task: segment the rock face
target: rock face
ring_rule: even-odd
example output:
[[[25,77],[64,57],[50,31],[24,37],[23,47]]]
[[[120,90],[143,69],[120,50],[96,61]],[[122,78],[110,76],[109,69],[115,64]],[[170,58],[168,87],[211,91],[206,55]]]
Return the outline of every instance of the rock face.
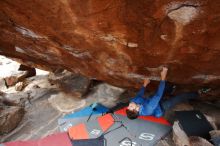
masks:
[[[217,87],[220,83],[220,66],[218,65],[220,61],[220,0],[214,0],[138,0],[103,0],[99,1],[87,0],[40,0],[36,1],[32,0],[2,0],[0,4],[0,54],[13,58],[26,65],[54,70],[60,68],[75,72],[122,87],[134,87],[139,85],[138,81],[146,76],[154,80],[159,80],[158,74],[162,65],[168,65],[170,70],[168,80],[175,83],[184,84],[211,85]]]

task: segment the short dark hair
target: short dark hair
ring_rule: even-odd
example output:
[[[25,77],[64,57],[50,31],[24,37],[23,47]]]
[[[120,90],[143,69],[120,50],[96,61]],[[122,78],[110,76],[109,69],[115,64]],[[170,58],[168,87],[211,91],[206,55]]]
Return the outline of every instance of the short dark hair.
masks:
[[[139,114],[137,113],[139,112],[134,110],[132,111],[128,109],[126,109],[126,113],[128,118],[132,120],[137,118]]]

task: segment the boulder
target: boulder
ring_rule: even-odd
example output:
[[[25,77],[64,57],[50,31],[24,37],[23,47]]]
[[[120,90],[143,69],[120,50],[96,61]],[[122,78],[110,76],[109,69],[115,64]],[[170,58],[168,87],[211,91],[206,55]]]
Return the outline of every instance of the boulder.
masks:
[[[51,95],[49,99],[48,100],[52,105],[53,107],[62,112],[72,112],[87,105],[89,105],[95,102],[101,103],[103,105],[110,108],[116,105],[121,94],[125,91],[124,89],[109,85],[105,83],[103,83],[94,87],[89,94],[87,94],[85,99],[80,98],[83,96],[78,92],[74,92],[70,93],[69,94],[65,92],[61,92]]]
[[[7,87],[12,86],[13,86],[19,81],[19,77],[17,76],[9,76],[11,77],[7,77],[5,78],[5,82],[7,86]]]
[[[209,132],[211,136],[211,140],[213,143],[213,144],[217,146],[220,145],[220,130],[213,130]]]
[[[87,78],[81,75],[72,73],[68,71],[65,70],[58,73],[51,73],[49,77],[49,80],[51,84],[55,84],[64,92],[68,94],[73,94],[74,96],[81,97],[87,93],[89,89],[90,85],[90,79]]]
[[[155,145],[158,146],[170,146],[165,140],[161,140]]]
[[[159,72],[162,65],[166,65],[170,68],[168,79],[171,82],[197,88],[201,86],[215,87],[219,87],[220,83],[220,66],[218,65],[220,61],[220,21],[219,17],[220,13],[220,0],[214,0],[209,1],[205,0],[143,0],[136,1],[132,0],[109,1],[109,0],[96,1],[90,0],[85,1],[79,0],[57,0],[53,1],[49,0],[40,1],[14,0],[16,1],[6,0],[0,2],[0,54],[15,59],[25,65],[44,68],[48,70],[55,70],[59,68],[66,69],[72,72],[81,74],[93,79],[102,80],[119,87],[134,87],[138,88],[140,85],[139,81],[146,77],[155,81],[159,81]]]
[[[36,69],[25,65],[21,64],[18,70],[21,71],[25,71],[25,78],[32,77],[36,75]]]
[[[191,136],[190,138],[189,136],[190,146],[213,146],[213,144],[212,144],[208,141],[205,139],[201,137],[193,136]]]
[[[188,136],[186,134],[181,128],[178,121],[175,121],[173,125],[173,140],[176,145],[177,146],[190,146],[190,144]]]
[[[214,130],[217,130],[218,129],[216,123],[216,119],[213,117],[209,116],[205,114],[205,116],[208,121],[211,125]]]
[[[24,113],[25,113],[23,108],[22,107],[14,106],[7,106],[9,107],[1,108],[0,111],[0,118],[1,116],[0,125],[0,134],[5,134],[10,132],[14,129],[15,129],[22,119],[24,115]]]

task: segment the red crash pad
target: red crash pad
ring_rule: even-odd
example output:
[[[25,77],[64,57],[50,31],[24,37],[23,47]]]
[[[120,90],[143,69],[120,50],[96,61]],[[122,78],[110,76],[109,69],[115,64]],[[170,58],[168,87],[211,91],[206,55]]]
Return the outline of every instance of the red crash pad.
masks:
[[[4,143],[3,146],[72,146],[72,145],[67,133],[56,133],[58,134],[54,134],[38,140],[23,141],[19,141]]]

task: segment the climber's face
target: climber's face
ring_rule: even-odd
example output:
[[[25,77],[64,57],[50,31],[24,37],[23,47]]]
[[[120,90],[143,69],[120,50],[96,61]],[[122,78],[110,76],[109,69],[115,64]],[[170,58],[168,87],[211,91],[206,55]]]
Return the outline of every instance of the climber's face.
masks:
[[[136,103],[132,102],[131,102],[127,108],[128,110],[133,111],[139,111],[139,107]]]

